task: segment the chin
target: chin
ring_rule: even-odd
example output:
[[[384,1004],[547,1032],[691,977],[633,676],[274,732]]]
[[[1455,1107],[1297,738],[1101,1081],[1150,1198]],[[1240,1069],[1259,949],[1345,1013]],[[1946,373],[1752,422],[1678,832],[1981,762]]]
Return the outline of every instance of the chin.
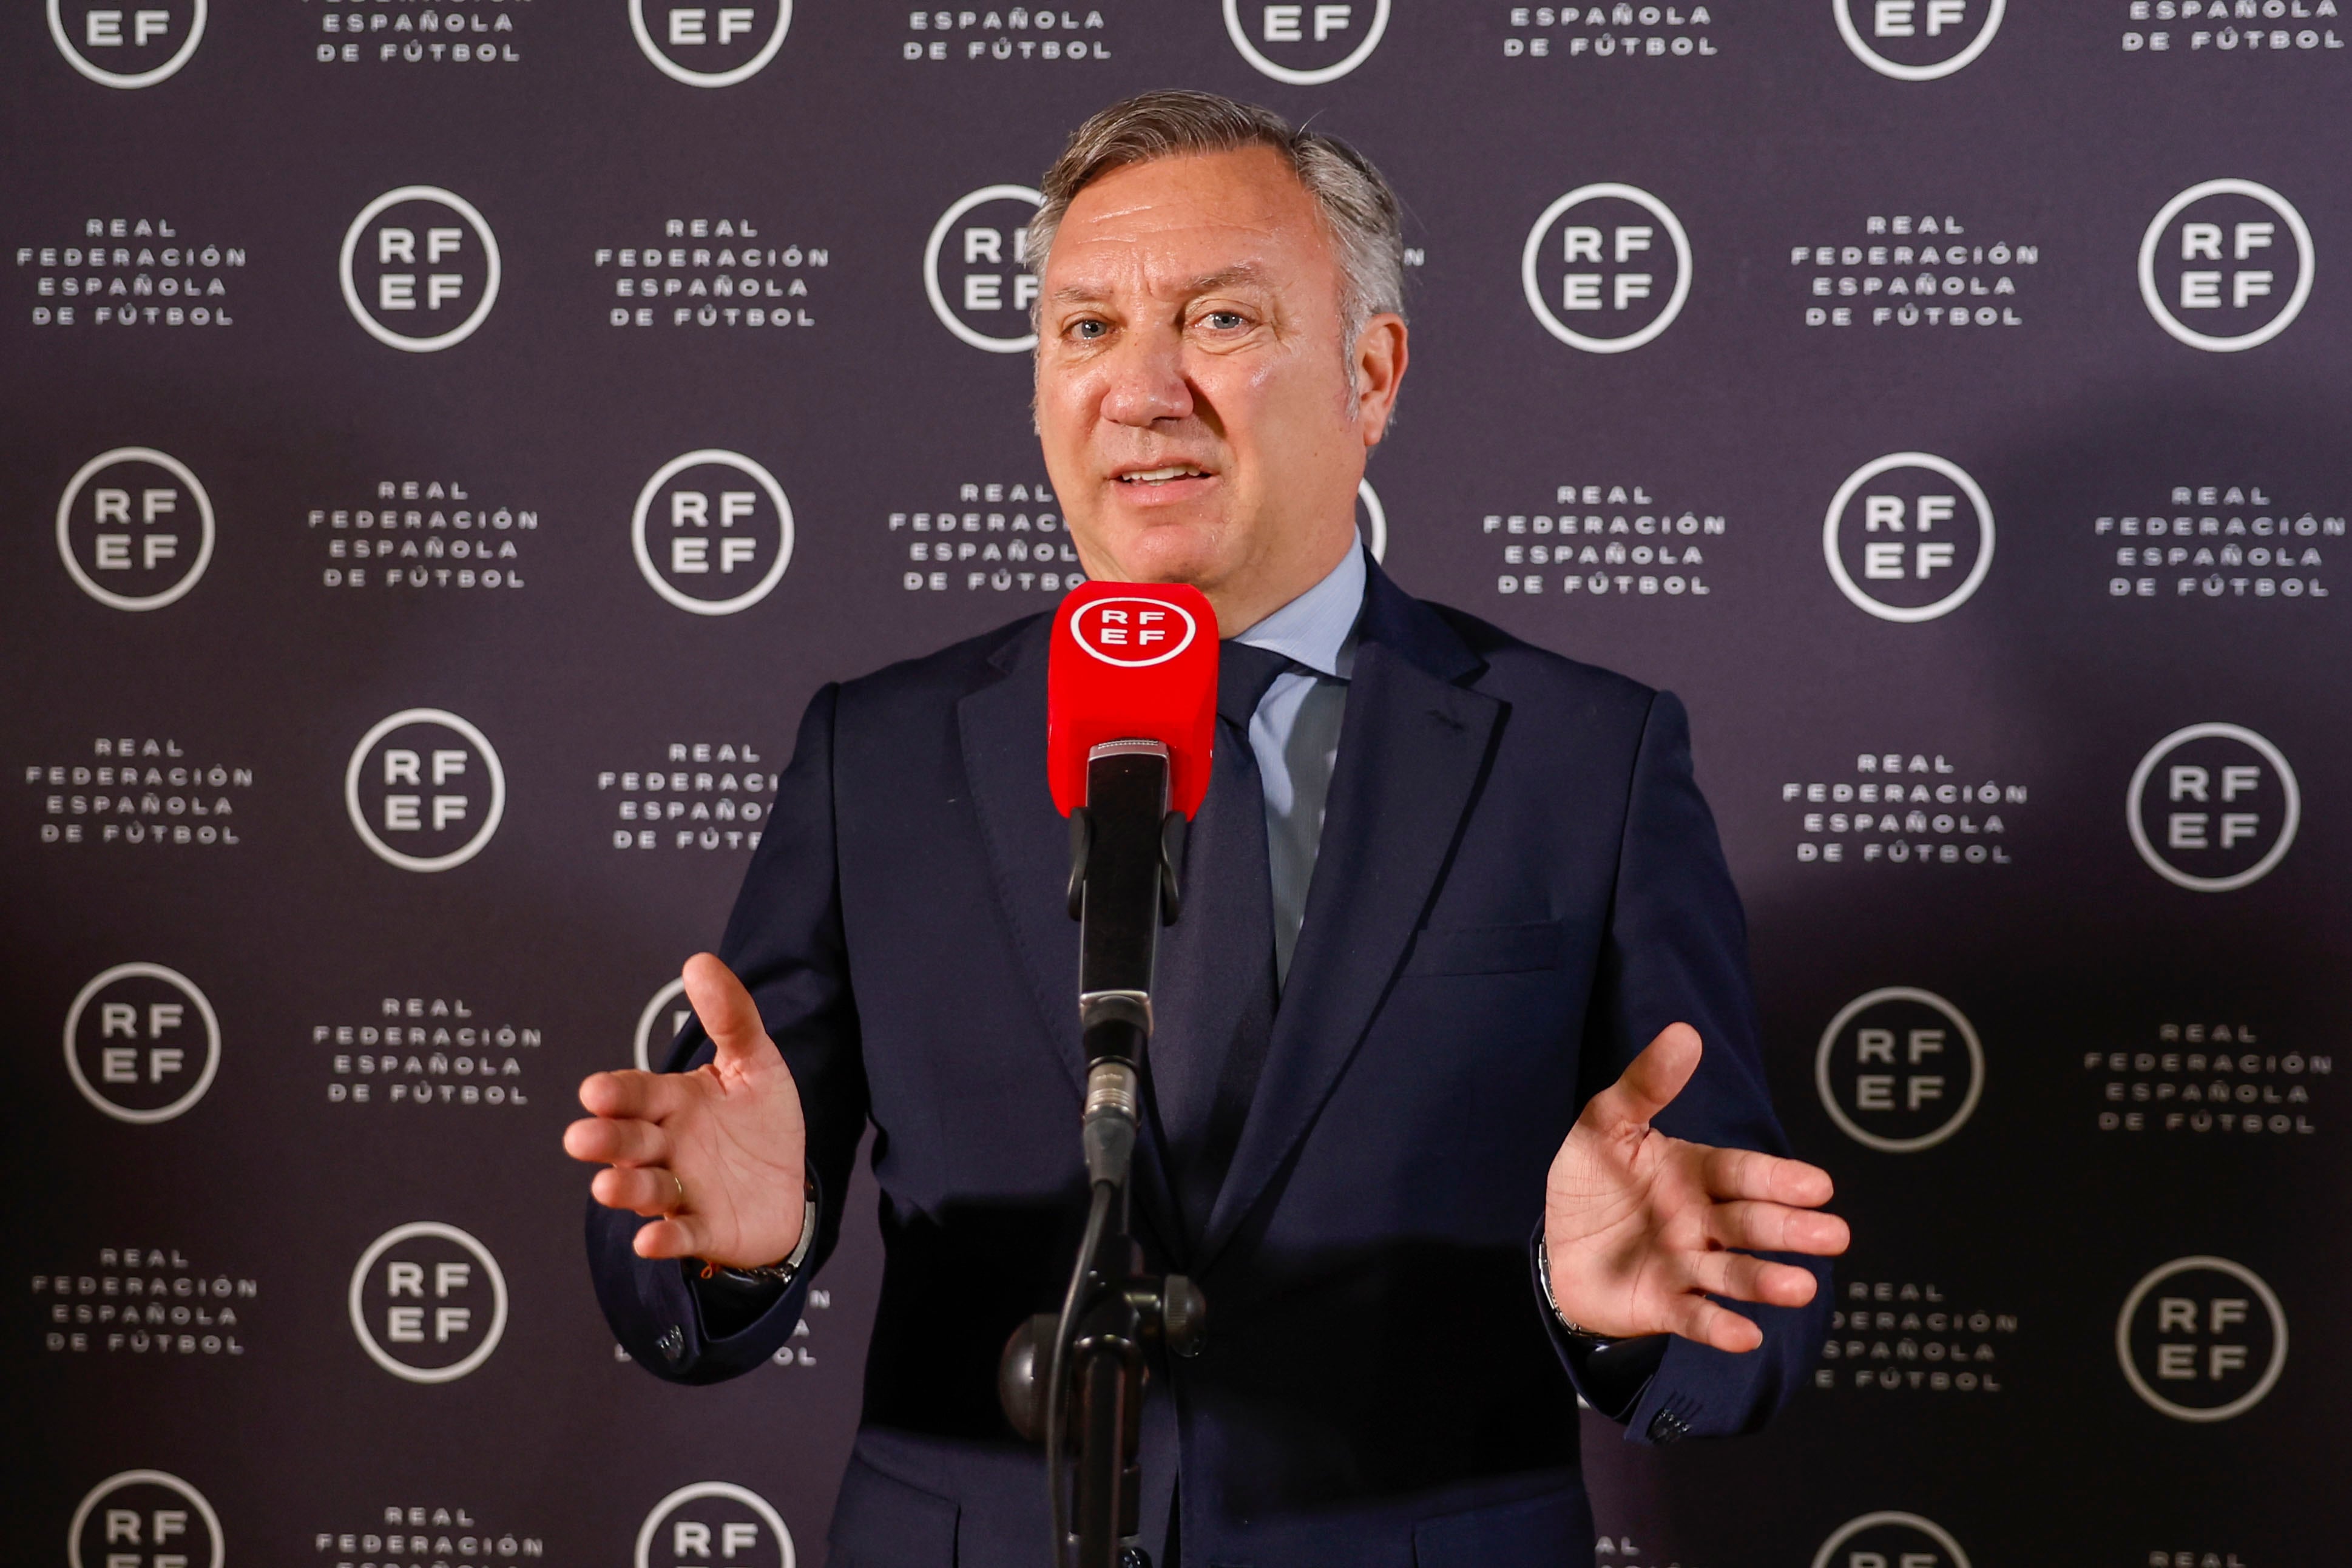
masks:
[[[1121,568],[1132,581],[1188,584],[1203,587],[1221,579],[1229,569],[1232,553],[1230,532],[1219,524],[1192,520],[1154,518],[1148,520],[1119,520],[1112,524],[1113,552]]]

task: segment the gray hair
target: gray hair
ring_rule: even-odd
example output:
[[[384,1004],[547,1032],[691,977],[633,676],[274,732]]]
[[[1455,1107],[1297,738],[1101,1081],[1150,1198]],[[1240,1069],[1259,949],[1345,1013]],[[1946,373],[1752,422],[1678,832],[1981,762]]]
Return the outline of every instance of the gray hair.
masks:
[[[1338,253],[1343,277],[1341,318],[1350,345],[1373,314],[1402,311],[1402,208],[1392,187],[1366,157],[1336,137],[1294,126],[1272,110],[1207,92],[1171,89],[1145,92],[1096,112],[1077,129],[1042,181],[1043,202],[1028,228],[1025,255],[1039,271],[1070,203],[1083,188],[1116,169],[1171,156],[1230,152],[1262,145],[1279,153],[1318,206]]]

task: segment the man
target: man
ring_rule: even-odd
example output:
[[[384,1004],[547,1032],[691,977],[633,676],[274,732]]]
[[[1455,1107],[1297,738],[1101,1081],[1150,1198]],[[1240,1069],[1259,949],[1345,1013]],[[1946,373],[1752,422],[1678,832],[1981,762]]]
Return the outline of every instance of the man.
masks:
[[[1160,1564],[1590,1564],[1594,1529],[1577,1471],[1574,1387],[1650,1442],[1754,1427],[1799,1384],[1821,1335],[1820,1267],[1771,1259],[1843,1250],[1825,1173],[1787,1159],[1761,1078],[1738,906],[1695,782],[1677,702],[1403,595],[1357,544],[1352,498],[1407,370],[1397,201],[1374,170],[1341,144],[1221,98],[1155,92],[1097,114],[1048,174],[1029,253],[1042,258],[1034,414],[1049,474],[1089,576],[1197,584],[1223,628],[1217,763],[1188,849],[1186,913],[1163,942],[1136,1216],[1152,1267],[1191,1274],[1212,1303],[1207,1352],[1152,1366],[1143,1425],[1144,1539]],[[998,1411],[997,1355],[1017,1324],[1058,1304],[1083,1214],[1076,927],[1063,910],[1067,840],[1045,780],[1046,616],[817,694],[720,949],[685,967],[696,1018],[667,1072],[589,1078],[566,1149],[595,1163],[588,1240],[600,1299],[624,1346],[658,1376],[703,1383],[755,1367],[789,1334],[836,1232],[852,1159],[870,1120],[887,1256],[859,1435],[831,1531],[835,1563],[971,1567],[1048,1560],[1043,1462]]]

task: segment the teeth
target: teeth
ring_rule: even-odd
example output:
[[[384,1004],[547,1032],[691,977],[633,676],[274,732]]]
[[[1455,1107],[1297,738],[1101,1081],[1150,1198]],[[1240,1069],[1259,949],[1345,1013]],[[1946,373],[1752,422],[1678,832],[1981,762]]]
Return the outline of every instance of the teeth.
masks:
[[[1157,483],[1171,479],[1190,477],[1204,477],[1202,470],[1186,466],[1169,466],[1152,469],[1136,471],[1121,476],[1122,482]]]

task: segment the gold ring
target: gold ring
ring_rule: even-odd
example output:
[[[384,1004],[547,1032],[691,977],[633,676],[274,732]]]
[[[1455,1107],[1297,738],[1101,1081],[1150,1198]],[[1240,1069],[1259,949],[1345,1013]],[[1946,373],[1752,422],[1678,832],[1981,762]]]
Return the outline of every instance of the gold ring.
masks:
[[[668,1171],[677,1192],[673,1212],[681,1212],[687,1207],[687,1192],[681,1177],[674,1171]]]

